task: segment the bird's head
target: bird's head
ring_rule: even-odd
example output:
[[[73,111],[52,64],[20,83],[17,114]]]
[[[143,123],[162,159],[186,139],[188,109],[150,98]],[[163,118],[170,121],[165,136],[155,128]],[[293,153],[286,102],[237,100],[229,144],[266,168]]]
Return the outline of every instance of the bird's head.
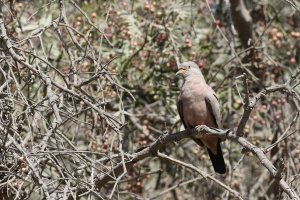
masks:
[[[178,70],[176,74],[176,76],[180,76],[180,75],[184,77],[185,78],[186,78],[192,75],[198,75],[202,76],[202,73],[197,64],[191,61],[186,61],[188,62],[184,62],[179,65]]]

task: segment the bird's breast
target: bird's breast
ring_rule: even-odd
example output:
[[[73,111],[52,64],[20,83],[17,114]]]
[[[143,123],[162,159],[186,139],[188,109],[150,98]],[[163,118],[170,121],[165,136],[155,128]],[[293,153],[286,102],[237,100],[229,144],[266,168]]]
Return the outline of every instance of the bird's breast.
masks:
[[[182,98],[183,106],[182,104],[184,116],[185,125],[186,123],[190,128],[198,125],[205,124],[206,121],[208,116],[207,115],[207,108],[205,100],[203,96],[199,95],[186,95],[186,96]]]
[[[199,84],[193,84],[193,87],[185,88],[183,87],[181,91],[182,111],[185,124],[190,128],[192,128],[198,125],[206,125],[211,127],[215,127],[216,126],[214,122],[212,114],[208,109],[205,99],[205,95],[208,91],[207,92],[208,89],[206,85]]]

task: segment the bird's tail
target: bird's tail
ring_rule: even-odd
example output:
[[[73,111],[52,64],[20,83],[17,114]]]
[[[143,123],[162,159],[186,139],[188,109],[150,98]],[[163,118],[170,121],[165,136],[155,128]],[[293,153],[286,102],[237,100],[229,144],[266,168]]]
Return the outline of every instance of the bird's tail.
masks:
[[[217,148],[217,152],[216,156],[209,148],[207,148],[209,155],[210,158],[214,169],[216,173],[222,174],[226,173],[226,166],[224,160],[222,151],[220,143],[220,138],[218,141]]]

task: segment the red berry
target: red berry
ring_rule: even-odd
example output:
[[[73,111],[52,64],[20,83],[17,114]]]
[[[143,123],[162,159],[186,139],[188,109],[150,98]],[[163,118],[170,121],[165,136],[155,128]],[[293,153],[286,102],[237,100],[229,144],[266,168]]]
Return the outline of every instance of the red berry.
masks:
[[[276,120],[280,120],[281,116],[281,113],[276,113],[275,116]]]
[[[296,64],[296,59],[294,57],[290,59],[290,64],[292,65]]]
[[[220,27],[222,26],[222,22],[220,20],[216,20],[214,23],[215,26]]]
[[[261,123],[264,127],[267,123],[266,120],[261,120]]]
[[[108,148],[108,144],[106,143],[104,143],[102,147],[102,148],[106,150]]]
[[[145,4],[145,9],[148,10],[149,10],[151,6],[147,0]]]
[[[237,99],[236,102],[236,104],[241,105],[242,103],[241,99]]]
[[[107,33],[105,34],[108,39],[111,39],[112,38],[112,34],[111,33]]]
[[[281,104],[281,99],[279,99],[277,100],[278,104]]]
[[[257,121],[258,120],[258,116],[256,115],[254,115],[253,118],[254,121]]]
[[[262,109],[265,110],[267,109],[267,105],[262,105]]]
[[[198,65],[200,69],[204,69],[205,67],[205,63],[203,61],[199,61]]]
[[[172,67],[175,67],[177,65],[176,62],[177,61],[172,61],[171,64]]]
[[[190,43],[190,39],[188,38],[186,38],[185,41],[186,44],[189,44]]]

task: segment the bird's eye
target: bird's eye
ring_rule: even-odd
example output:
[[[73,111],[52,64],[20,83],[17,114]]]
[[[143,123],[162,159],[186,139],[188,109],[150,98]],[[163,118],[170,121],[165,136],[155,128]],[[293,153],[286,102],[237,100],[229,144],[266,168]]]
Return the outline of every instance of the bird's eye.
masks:
[[[192,66],[188,66],[189,70],[191,67]]]

